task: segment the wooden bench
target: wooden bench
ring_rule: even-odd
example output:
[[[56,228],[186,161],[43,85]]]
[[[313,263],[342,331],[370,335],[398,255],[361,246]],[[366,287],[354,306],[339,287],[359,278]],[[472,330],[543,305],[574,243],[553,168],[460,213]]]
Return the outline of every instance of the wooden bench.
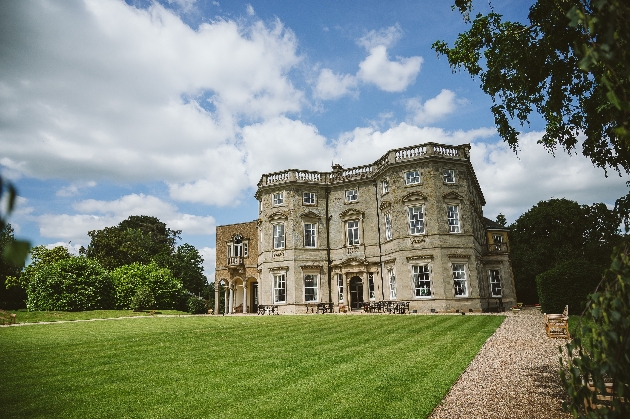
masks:
[[[12,313],[9,313],[4,310],[0,310],[0,324],[3,325],[8,324],[8,325],[12,324],[16,324],[16,314]]]
[[[591,399],[585,398],[584,404],[586,411],[597,409],[605,406],[610,408],[610,402],[612,402],[614,394],[613,393],[613,383],[604,383],[605,387],[605,393],[603,394],[597,393],[595,397],[596,402],[594,404]],[[588,389],[592,392],[596,391],[593,381],[589,381],[587,385]],[[629,398],[620,398],[621,403],[628,403]]]
[[[333,313],[333,309],[334,309],[333,303],[318,303],[317,306],[317,313],[325,314],[326,313]]]
[[[544,314],[545,324],[545,328],[548,338],[563,338],[570,339],[570,335],[568,327],[568,304],[564,310],[562,314]]]

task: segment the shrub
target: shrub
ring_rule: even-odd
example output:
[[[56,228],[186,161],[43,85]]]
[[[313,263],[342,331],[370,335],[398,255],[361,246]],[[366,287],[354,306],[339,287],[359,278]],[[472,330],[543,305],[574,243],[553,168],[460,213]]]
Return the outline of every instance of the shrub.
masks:
[[[141,311],[154,308],[156,304],[154,295],[152,291],[146,286],[141,286],[136,292],[131,301],[131,308],[135,311]]]
[[[190,296],[187,301],[187,311],[192,314],[203,314],[207,313],[208,307],[207,301],[195,296]]]
[[[31,311],[78,311],[113,308],[114,302],[113,284],[110,277],[98,262],[82,257],[71,257],[50,264],[37,271],[29,283],[27,291],[27,308]]]
[[[589,262],[581,260],[572,260],[560,263],[553,268],[536,276],[536,282],[541,309],[544,313],[561,313],[568,304],[570,312],[577,314],[583,312],[588,295],[594,291],[602,276],[603,270]]]
[[[117,308],[124,309],[134,308],[132,302],[134,297],[142,287],[148,288],[153,294],[156,309],[177,309],[183,290],[181,281],[173,276],[170,270],[166,268],[160,268],[155,262],[151,262],[148,266],[137,263],[122,266],[111,272],[112,279],[115,289]]]

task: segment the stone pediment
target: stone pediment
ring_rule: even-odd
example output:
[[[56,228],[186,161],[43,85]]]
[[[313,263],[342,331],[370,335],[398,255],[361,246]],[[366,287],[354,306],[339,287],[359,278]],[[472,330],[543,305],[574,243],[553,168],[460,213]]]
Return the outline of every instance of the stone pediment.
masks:
[[[272,213],[268,218],[270,221],[275,220],[286,220],[288,219],[288,215],[285,212],[279,211]]]
[[[332,265],[337,266],[355,266],[362,265],[360,266],[368,265],[368,261],[364,258],[361,258],[352,257],[345,259],[334,264]]]
[[[356,218],[363,218],[363,212],[358,210],[354,208],[348,208],[340,213],[339,216],[342,220],[344,220]]]
[[[390,201],[383,201],[379,206],[379,210],[383,211],[387,209],[391,208],[392,205]]]
[[[409,256],[405,259],[407,259],[407,262],[422,261],[432,261],[433,259],[433,255],[415,255],[413,256]]]
[[[402,202],[410,202],[414,201],[427,200],[427,199],[426,195],[421,192],[412,192],[408,193],[402,197]]]
[[[453,199],[462,200],[465,198],[453,190],[442,195],[442,198],[445,199]]]
[[[323,265],[313,264],[306,264],[304,265],[300,265],[300,268],[303,270],[317,270],[321,271],[323,267]]]
[[[309,210],[300,214],[300,217],[303,218],[317,219],[321,219],[321,216],[313,211]]]

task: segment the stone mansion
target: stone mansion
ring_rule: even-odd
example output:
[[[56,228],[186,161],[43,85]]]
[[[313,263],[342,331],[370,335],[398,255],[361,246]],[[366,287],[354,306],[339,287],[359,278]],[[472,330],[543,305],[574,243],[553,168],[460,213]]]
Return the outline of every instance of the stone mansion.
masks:
[[[308,307],[322,302],[334,304],[335,308],[360,309],[365,302],[376,301],[408,302],[410,310],[419,312],[482,311],[502,303],[507,308],[517,303],[510,261],[507,229],[483,216],[484,197],[470,160],[470,145],[453,146],[429,143],[389,151],[374,163],[346,169],[336,164],[329,173],[293,169],[262,175],[255,197],[259,202],[258,220],[250,222],[217,227],[215,284],[224,285],[215,287],[215,313],[256,312],[258,305],[277,305],[280,313],[305,313]],[[219,307],[219,288],[225,291],[225,307]]]

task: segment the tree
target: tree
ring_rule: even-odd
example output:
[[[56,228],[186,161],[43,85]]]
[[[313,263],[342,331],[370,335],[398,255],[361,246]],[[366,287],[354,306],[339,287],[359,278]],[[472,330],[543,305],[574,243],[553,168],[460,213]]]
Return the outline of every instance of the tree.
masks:
[[[203,259],[196,248],[189,244],[185,243],[180,245],[170,259],[169,267],[174,276],[182,281],[184,288],[192,293],[197,294],[202,292],[207,280],[204,274]]]
[[[121,309],[142,309],[146,308],[167,309],[174,309],[180,306],[184,290],[181,281],[173,276],[169,269],[160,267],[154,261],[147,265],[143,265],[139,263],[134,263],[116,268],[110,273],[114,285],[116,298],[116,306]],[[146,289],[152,294],[153,307],[145,307],[148,299]]]
[[[613,211],[608,209],[604,204],[584,205],[565,199],[553,199],[540,202],[518,218],[510,227],[510,252],[517,295],[520,301],[527,303],[538,303],[538,294],[536,286],[536,276],[555,267],[558,263],[575,259],[583,259],[594,265],[603,272],[610,260],[609,256],[614,248],[621,240],[619,229],[619,219]]]
[[[23,307],[26,296],[25,291],[17,288],[7,290],[6,286],[6,282],[7,277],[18,277],[22,268],[9,259],[0,258],[0,307],[5,308],[19,308]],[[14,245],[15,241],[14,235],[14,231],[11,224],[7,223],[1,231],[0,229],[0,254],[3,254],[4,250]]]
[[[31,311],[78,311],[104,309],[110,309],[114,308],[113,287],[112,282],[107,272],[95,261],[79,256],[60,259],[51,263],[40,264],[40,268],[35,271],[28,285],[28,291],[27,308]]]
[[[501,213],[497,215],[496,220],[497,224],[498,224],[504,227],[507,226],[507,220],[505,216]]]
[[[23,266],[28,254],[30,247],[30,243],[23,240],[16,240],[12,235],[13,231],[11,228],[11,235],[12,239],[3,243],[0,255],[0,259],[7,263],[17,266]],[[6,201],[7,209],[0,208],[0,231],[4,232],[7,225],[7,217],[13,210],[17,196],[17,192],[12,183],[4,181],[0,175],[0,198],[7,196]]]
[[[493,99],[492,111],[499,135],[516,151],[518,147],[519,134],[513,123],[528,124],[530,115],[535,112],[544,118],[546,125],[545,132],[540,142],[548,149],[554,151],[558,146],[571,153],[582,140],[582,154],[590,159],[598,167],[630,173],[630,117],[630,4],[625,0],[538,0],[531,6],[528,17],[529,24],[502,20],[502,16],[493,12],[486,15],[478,14],[471,22],[472,0],[455,0],[455,5],[471,25],[470,30],[459,35],[451,49],[445,41],[436,41],[433,46],[437,53],[446,56],[452,69],[465,69],[472,77],[479,76],[482,90]],[[630,209],[630,194],[625,201],[618,201],[617,206],[626,218]]]
[[[88,249],[82,248],[81,253],[100,262],[106,269],[110,270],[136,262],[147,264],[156,259],[167,260],[174,251],[175,243],[181,231],[168,229],[165,224],[155,217],[145,216],[132,216],[113,227],[107,227],[102,230],[94,230],[87,232],[91,239]]]

